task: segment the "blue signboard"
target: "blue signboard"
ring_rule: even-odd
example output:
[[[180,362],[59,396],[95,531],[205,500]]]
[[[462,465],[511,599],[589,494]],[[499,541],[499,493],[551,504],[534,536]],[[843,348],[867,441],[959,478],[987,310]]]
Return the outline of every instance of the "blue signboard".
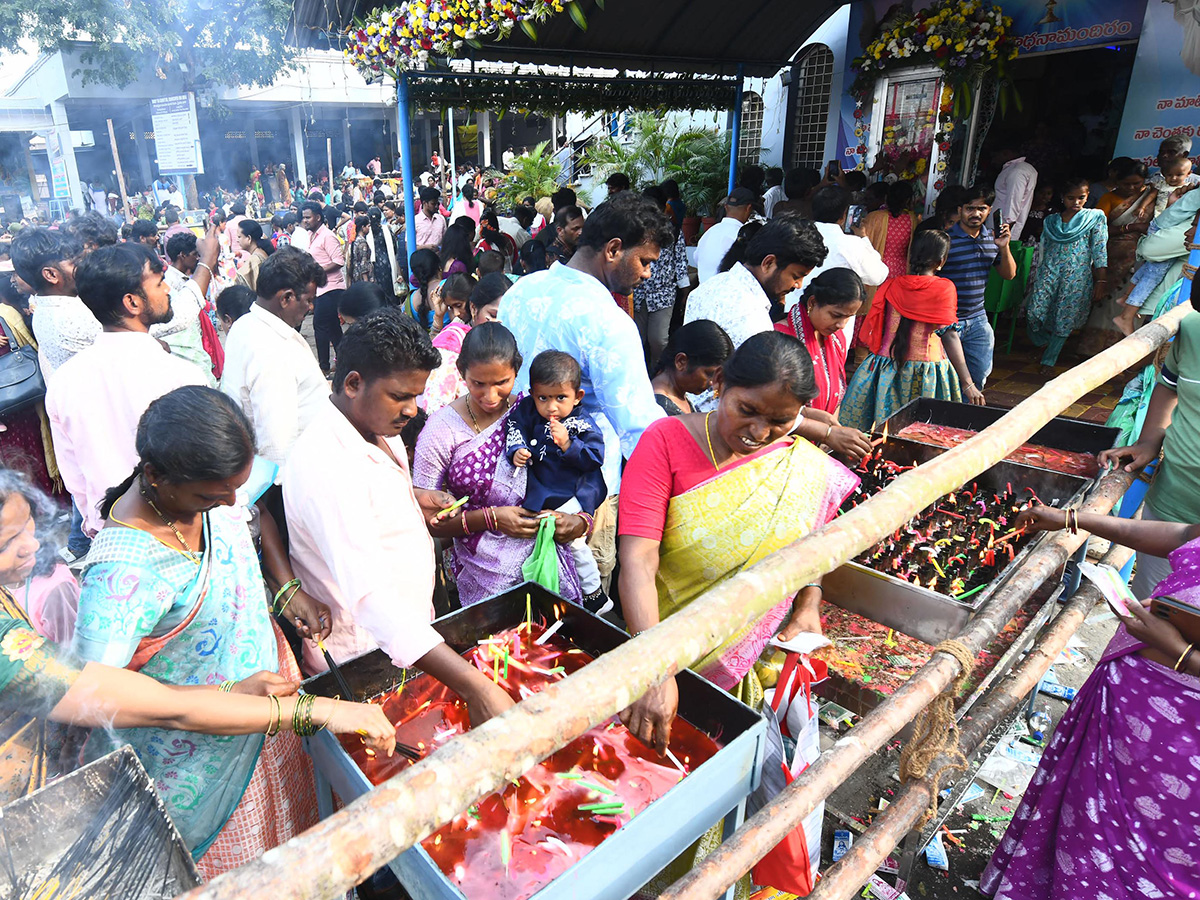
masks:
[[[1177,0],[1173,2],[1154,2],[1148,7],[1135,60],[1114,155],[1140,158],[1153,165],[1159,143],[1168,136],[1181,133],[1195,138],[1200,132],[1200,24],[1191,2]]]

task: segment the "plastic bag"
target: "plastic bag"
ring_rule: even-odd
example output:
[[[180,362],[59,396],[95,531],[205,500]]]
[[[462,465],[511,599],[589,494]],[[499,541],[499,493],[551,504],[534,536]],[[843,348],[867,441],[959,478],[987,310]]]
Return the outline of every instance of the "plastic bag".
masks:
[[[554,540],[556,520],[555,516],[546,516],[541,520],[535,540],[534,549],[530,556],[522,565],[522,574],[526,580],[535,582],[553,593],[559,593],[559,564],[556,545]]]
[[[827,678],[827,669],[824,663],[789,653],[780,676],[778,687],[764,704],[763,713],[768,722],[767,741],[762,778],[759,788],[748,798],[747,817],[769,802],[819,756],[818,705],[811,692],[811,686]],[[753,882],[802,896],[811,892],[818,871],[824,806],[822,802],[752,869]],[[796,743],[794,756],[789,760],[782,741],[785,734]]]

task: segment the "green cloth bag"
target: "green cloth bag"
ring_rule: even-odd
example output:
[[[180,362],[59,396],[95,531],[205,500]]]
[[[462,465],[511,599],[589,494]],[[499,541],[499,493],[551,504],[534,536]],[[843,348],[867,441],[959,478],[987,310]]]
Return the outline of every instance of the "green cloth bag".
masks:
[[[547,516],[541,520],[536,537],[533,551],[528,559],[522,564],[522,574],[526,580],[535,582],[554,593],[559,593],[559,564],[556,545],[554,540],[556,520],[555,516]]]

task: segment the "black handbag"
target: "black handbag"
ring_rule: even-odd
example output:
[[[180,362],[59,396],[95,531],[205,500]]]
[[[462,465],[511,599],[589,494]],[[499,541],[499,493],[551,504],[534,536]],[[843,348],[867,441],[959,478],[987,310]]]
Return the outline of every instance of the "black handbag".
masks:
[[[22,412],[42,400],[46,393],[46,384],[41,372],[37,352],[32,345],[18,347],[15,335],[1,316],[0,327],[8,340],[9,352],[0,357],[0,420],[6,415]]]

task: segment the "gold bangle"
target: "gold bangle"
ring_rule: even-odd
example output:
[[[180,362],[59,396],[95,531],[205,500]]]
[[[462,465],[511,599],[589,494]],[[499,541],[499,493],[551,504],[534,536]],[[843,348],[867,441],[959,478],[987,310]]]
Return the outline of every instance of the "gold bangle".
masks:
[[[830,423],[827,430],[826,434],[821,440],[822,443],[828,442],[827,441],[832,432],[834,425]]]
[[[227,680],[222,682],[218,688],[218,692],[231,692],[238,682],[234,680]]]
[[[1194,649],[1194,644],[1189,644],[1187,646],[1177,661],[1174,667],[1174,671],[1178,672],[1185,659],[1189,656]]]
[[[270,709],[267,728],[264,734],[269,737],[278,732],[277,720],[281,719],[281,713],[278,698],[272,694],[268,696]]]

